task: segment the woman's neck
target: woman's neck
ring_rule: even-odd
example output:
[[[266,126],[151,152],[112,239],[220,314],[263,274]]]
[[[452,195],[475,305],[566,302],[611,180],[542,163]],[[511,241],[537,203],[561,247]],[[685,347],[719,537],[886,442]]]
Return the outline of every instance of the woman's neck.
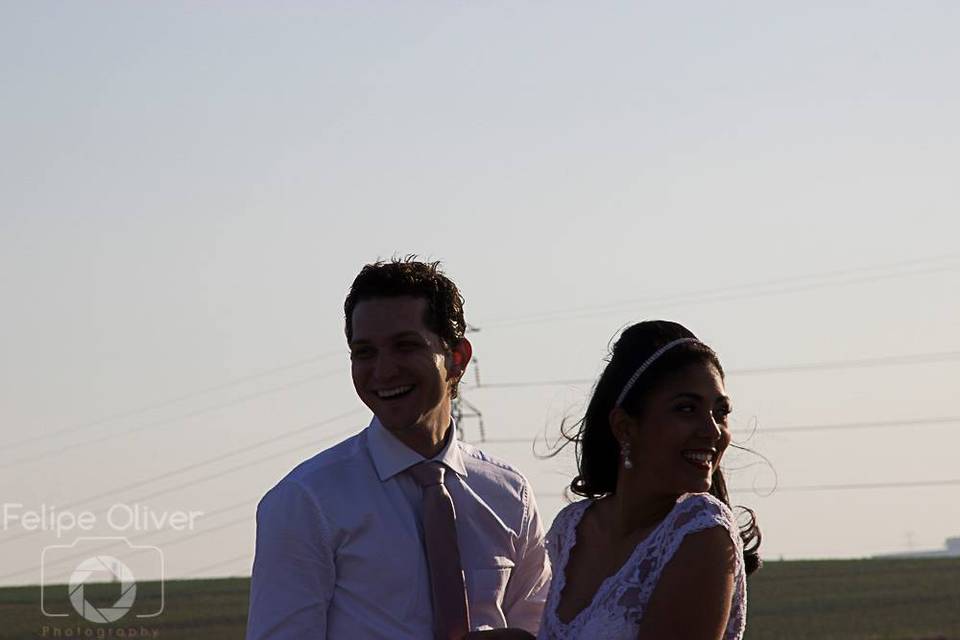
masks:
[[[620,537],[627,537],[639,531],[652,529],[667,515],[674,506],[679,496],[675,495],[652,494],[633,491],[628,487],[621,486],[617,492],[611,496],[613,503],[612,513],[614,530]]]

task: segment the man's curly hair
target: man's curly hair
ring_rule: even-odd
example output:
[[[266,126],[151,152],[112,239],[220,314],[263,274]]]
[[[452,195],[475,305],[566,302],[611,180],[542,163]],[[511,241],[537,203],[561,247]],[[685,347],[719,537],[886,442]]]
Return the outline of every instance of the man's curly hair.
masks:
[[[424,320],[425,326],[440,337],[445,349],[450,350],[464,337],[466,326],[463,313],[463,299],[457,287],[440,269],[440,262],[422,262],[414,254],[401,258],[394,258],[388,261],[381,260],[364,266],[353,282],[344,303],[345,331],[348,344],[352,339],[352,315],[357,304],[364,300],[375,298],[408,296],[425,299],[427,303]]]

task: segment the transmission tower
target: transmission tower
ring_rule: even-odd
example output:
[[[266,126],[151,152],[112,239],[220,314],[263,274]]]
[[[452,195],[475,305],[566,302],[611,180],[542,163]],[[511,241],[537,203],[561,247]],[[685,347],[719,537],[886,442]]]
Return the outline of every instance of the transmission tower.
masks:
[[[456,423],[458,432],[457,436],[462,441],[466,441],[467,432],[465,423],[466,419],[476,419],[478,425],[479,439],[481,442],[485,441],[486,437],[482,413],[476,406],[464,398],[463,391],[461,388],[457,396],[453,399],[452,408],[452,414]],[[480,373],[477,357],[471,357],[471,363],[473,366],[475,381],[475,386],[480,387]],[[471,333],[478,332],[479,329],[467,323],[466,329],[466,333]]]

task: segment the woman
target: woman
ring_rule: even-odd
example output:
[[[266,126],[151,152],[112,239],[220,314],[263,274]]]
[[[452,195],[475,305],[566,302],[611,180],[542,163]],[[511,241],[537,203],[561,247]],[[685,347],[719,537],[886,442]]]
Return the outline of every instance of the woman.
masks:
[[[653,321],[636,324],[623,331],[595,388],[577,433],[569,438],[576,444],[578,474],[571,483],[572,492],[590,499],[569,504],[556,518],[546,538],[554,575],[539,636],[543,640],[614,638],[646,639],[737,640],[743,636],[746,611],[745,576],[758,568],[760,533],[751,510],[748,523],[740,529],[731,510],[719,463],[731,439],[727,419],[732,407],[724,389],[723,371],[717,355],[684,327],[674,322]]]

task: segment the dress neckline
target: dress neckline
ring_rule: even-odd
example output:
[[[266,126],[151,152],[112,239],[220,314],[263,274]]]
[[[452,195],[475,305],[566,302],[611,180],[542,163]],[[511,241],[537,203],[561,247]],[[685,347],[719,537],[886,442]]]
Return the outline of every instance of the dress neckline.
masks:
[[[575,627],[586,618],[586,614],[596,607],[619,580],[629,567],[633,566],[638,555],[659,532],[662,527],[670,518],[677,506],[682,500],[678,499],[675,505],[653,529],[637,544],[622,565],[613,573],[605,578],[599,585],[588,604],[579,611],[568,621],[564,622],[559,616],[558,609],[562,593],[566,585],[566,571],[570,555],[577,542],[577,529],[588,508],[599,501],[595,499],[590,499],[575,503],[579,507],[571,512],[571,520],[560,550],[560,565],[562,569],[554,579],[559,581],[554,596],[554,602],[549,608],[553,621],[562,627],[568,629]]]

